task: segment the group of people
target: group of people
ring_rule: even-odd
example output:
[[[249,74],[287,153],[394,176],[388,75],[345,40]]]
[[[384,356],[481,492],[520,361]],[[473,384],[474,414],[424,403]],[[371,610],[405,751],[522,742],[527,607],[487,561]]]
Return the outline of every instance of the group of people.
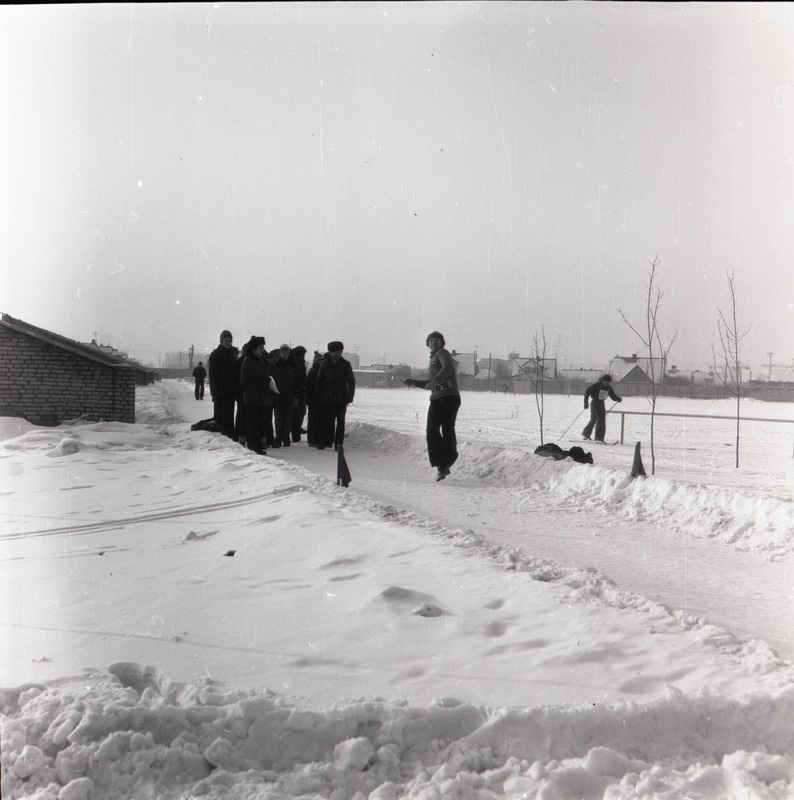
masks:
[[[256,453],[264,455],[268,448],[288,447],[306,434],[308,444],[322,450],[332,446],[336,449],[344,442],[346,408],[354,399],[355,379],[350,362],[343,358],[343,342],[329,341],[326,354],[315,351],[311,366],[307,368],[305,347],[283,344],[276,350],[267,351],[265,337],[252,335],[239,351],[234,345],[231,331],[225,330],[220,333],[220,342],[208,358],[208,377],[214,412],[213,416],[221,432]],[[196,399],[203,399],[204,366],[200,363],[193,373],[196,380]]]
[[[282,344],[278,350],[266,351],[264,336],[251,336],[238,353],[231,332],[225,329],[220,335],[220,342],[208,359],[210,391],[214,406],[214,418],[223,434],[243,444],[256,453],[265,454],[267,447],[286,447],[306,433],[308,444],[322,450],[333,446],[336,451],[344,442],[346,411],[355,394],[355,379],[351,364],[343,356],[343,342],[329,341],[326,354],[315,351],[311,367],[307,369],[305,347]],[[425,337],[430,353],[427,380],[405,379],[404,384],[430,390],[426,437],[429,461],[436,470],[436,481],[445,480],[458,457],[455,424],[461,401],[456,374],[456,362],[447,350],[444,336],[437,330]],[[584,393],[584,407],[591,410],[591,418],[581,435],[589,440],[595,428],[595,441],[604,441],[606,422],[605,399],[621,401],[611,387],[611,375],[604,375]],[[206,370],[200,361],[193,374],[196,381],[195,398],[203,399]],[[302,428],[307,418],[307,430]]]

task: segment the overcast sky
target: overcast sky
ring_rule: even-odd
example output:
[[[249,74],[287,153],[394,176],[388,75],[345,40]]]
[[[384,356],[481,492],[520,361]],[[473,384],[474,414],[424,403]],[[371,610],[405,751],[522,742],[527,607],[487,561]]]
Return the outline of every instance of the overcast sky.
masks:
[[[603,366],[613,355],[642,351],[616,309],[642,323],[649,262],[658,254],[662,339],[678,332],[672,360],[682,366],[710,361],[717,306],[730,307],[725,270],[736,273],[740,318],[751,330],[743,343],[743,359],[753,366],[794,360],[794,16],[790,3],[726,3],[363,2],[341,3],[38,5],[0,8],[2,203],[0,311],[82,341],[98,338],[138,354],[215,346],[222,328],[231,329],[239,346],[252,334],[313,348],[335,338],[369,361],[424,363],[426,333],[439,328],[452,348],[503,357],[512,349],[528,355],[532,336],[543,327],[553,354],[566,364]]]

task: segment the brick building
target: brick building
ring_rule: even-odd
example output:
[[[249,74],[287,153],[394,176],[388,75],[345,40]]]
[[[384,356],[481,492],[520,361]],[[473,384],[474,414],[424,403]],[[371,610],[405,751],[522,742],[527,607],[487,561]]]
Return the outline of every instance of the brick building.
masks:
[[[135,419],[135,382],[149,383],[147,371],[143,368],[85,345],[3,314],[0,318],[0,416],[22,417],[36,425],[56,425],[66,420],[88,415],[100,419],[133,423]]]

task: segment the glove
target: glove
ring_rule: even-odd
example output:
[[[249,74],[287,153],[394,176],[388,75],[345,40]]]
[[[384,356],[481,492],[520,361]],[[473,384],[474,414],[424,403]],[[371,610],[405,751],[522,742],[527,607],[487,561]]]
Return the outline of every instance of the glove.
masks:
[[[403,379],[403,383],[408,386],[412,386],[413,384],[413,379],[409,378],[405,379]]]
[[[617,402],[620,403],[622,402],[622,398],[618,398]]]
[[[586,403],[585,402],[584,407],[585,410],[588,409],[588,404]]]

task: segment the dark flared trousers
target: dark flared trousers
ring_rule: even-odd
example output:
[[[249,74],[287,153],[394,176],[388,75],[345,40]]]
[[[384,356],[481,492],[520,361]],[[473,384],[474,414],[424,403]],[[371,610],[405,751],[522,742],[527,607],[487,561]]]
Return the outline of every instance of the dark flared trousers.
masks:
[[[455,424],[457,415],[461,404],[461,399],[459,395],[448,395],[431,400],[428,408],[426,432],[428,455],[431,466],[445,468],[449,468],[458,458]]]
[[[343,444],[345,432],[346,404],[321,404],[318,409],[319,415],[318,446],[325,447],[330,447],[332,444],[336,446]]]
[[[276,441],[283,445],[289,445],[291,440],[293,408],[292,404],[280,403],[274,407],[275,430],[274,437]]]
[[[246,404],[243,418],[245,425],[246,445],[249,450],[260,453],[265,449],[265,441],[266,432],[265,428],[266,408],[261,406]]]
[[[605,401],[596,399],[590,400],[590,409],[591,417],[581,434],[586,438],[590,438],[593,429],[595,426],[595,441],[604,441],[606,426],[606,416]]]
[[[213,401],[214,418],[221,430],[223,434],[233,439],[235,438],[235,399],[233,396],[231,399],[225,398]]]

